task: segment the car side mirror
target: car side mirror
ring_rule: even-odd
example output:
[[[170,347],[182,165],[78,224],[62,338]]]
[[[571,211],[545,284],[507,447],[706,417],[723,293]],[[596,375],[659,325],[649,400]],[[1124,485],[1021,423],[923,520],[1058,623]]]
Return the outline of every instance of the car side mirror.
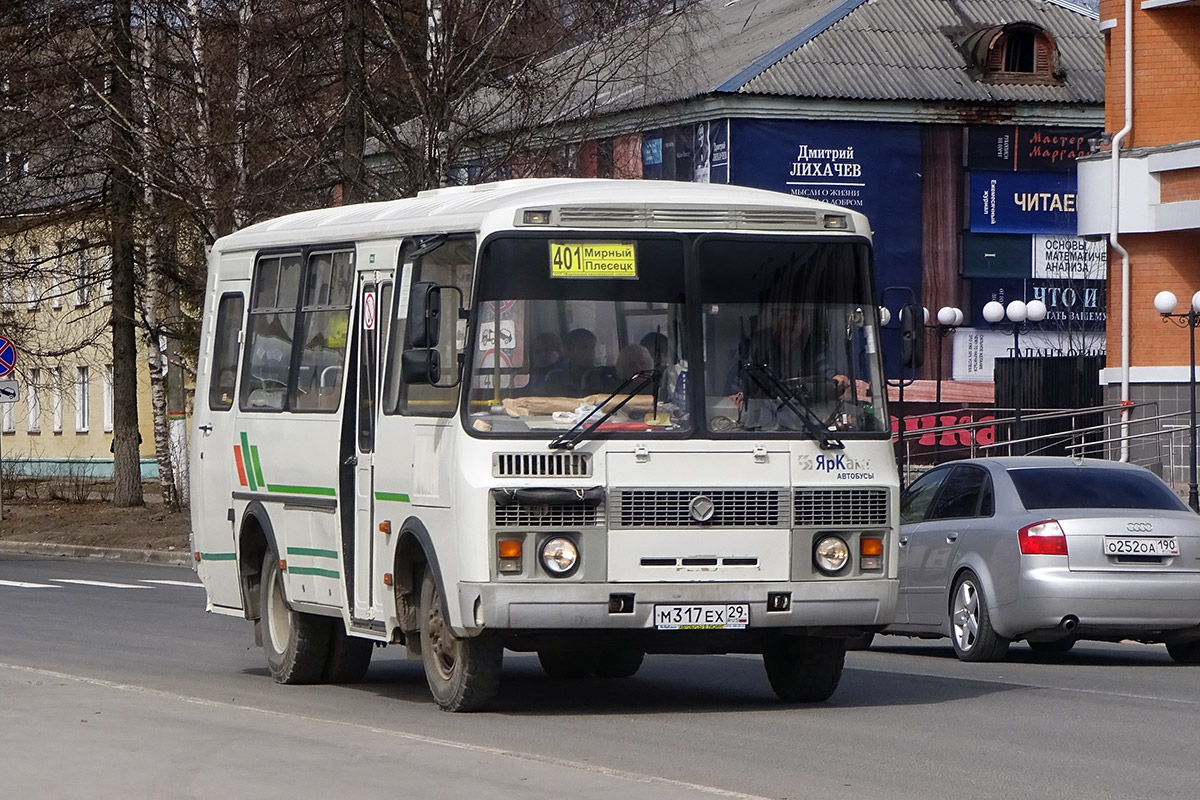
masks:
[[[401,355],[401,379],[408,384],[420,384],[437,385],[441,378],[441,358],[438,350],[429,348],[405,350]]]
[[[439,344],[441,321],[441,287],[432,282],[415,282],[412,287],[409,312],[410,346],[414,348],[434,348]]]

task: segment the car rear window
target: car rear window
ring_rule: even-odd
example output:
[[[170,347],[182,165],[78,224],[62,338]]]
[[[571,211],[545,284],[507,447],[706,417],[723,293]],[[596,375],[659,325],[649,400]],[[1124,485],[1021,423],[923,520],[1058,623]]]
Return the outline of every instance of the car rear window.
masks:
[[[1071,508],[1124,508],[1170,510],[1187,510],[1187,506],[1171,489],[1151,474],[1131,470],[1075,467],[1009,469],[1009,474],[1026,509]]]

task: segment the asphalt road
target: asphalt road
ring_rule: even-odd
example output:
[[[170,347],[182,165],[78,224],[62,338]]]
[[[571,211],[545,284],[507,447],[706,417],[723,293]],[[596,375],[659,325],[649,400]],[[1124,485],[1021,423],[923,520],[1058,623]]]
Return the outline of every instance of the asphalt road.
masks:
[[[650,656],[636,678],[622,681],[554,681],[543,676],[534,656],[506,655],[502,693],[494,711],[468,715],[443,714],[429,699],[419,663],[406,661],[401,647],[378,649],[365,683],[357,686],[284,687],[272,683],[247,622],[203,612],[203,591],[187,568],[77,560],[0,557],[0,796],[40,798],[457,798],[613,798],[769,797],[774,798],[1189,798],[1200,794],[1199,668],[1173,665],[1162,646],[1080,644],[1065,657],[1042,657],[1017,644],[1004,664],[962,664],[945,644],[881,636],[872,651],[850,653],[841,686],[828,704],[788,707],[776,703],[757,658]]]

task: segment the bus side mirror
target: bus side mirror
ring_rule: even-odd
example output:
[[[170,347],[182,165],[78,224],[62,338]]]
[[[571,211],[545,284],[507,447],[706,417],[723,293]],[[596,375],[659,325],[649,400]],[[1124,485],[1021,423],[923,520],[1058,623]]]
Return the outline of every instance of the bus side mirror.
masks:
[[[415,282],[412,287],[409,314],[410,345],[414,348],[433,348],[438,345],[441,324],[441,287],[432,282]]]
[[[401,379],[408,384],[421,384],[436,385],[441,379],[441,360],[439,352],[435,349],[413,349],[404,351],[401,356]]]
[[[916,369],[921,368],[924,362],[925,346],[925,311],[921,305],[914,303],[903,305],[900,311],[901,339],[901,361],[904,366]]]

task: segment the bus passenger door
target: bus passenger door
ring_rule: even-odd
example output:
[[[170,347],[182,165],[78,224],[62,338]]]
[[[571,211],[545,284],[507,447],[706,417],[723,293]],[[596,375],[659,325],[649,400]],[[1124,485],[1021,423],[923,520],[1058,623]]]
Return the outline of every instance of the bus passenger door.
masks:
[[[239,282],[218,294],[210,290],[212,306],[205,314],[212,323],[203,342],[200,384],[194,410],[195,429],[191,449],[191,482],[192,550],[200,556],[195,568],[206,588],[213,610],[240,609],[242,605],[236,553],[236,538],[232,492],[237,488],[244,461],[236,437],[235,384],[239,369],[245,302],[249,287],[248,282]]]
[[[359,292],[357,400],[355,410],[356,427],[355,530],[353,593],[351,604],[352,617],[364,620],[377,618],[378,592],[376,581],[377,540],[385,535],[377,529],[374,505],[375,483],[375,440],[379,405],[380,363],[380,343],[386,341],[387,322],[390,314],[392,283],[377,279],[378,273],[367,273],[362,276]]]

